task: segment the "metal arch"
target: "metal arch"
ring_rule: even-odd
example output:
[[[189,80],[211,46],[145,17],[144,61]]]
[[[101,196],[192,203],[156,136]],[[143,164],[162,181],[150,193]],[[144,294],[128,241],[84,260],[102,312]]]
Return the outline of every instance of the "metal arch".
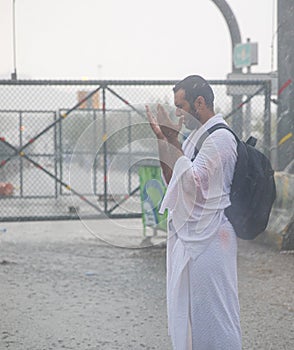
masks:
[[[241,43],[241,36],[239,27],[235,16],[232,10],[226,1],[227,0],[212,0],[221,12],[227,23],[229,30],[231,39],[232,47],[231,51],[232,63],[232,73],[242,73],[242,68],[235,68],[234,63],[233,57],[233,53],[235,45]],[[236,115],[232,122],[232,127],[240,137],[243,132],[243,119],[242,110],[236,110]],[[242,96],[232,96],[232,109],[235,110],[242,102]]]
[[[238,23],[236,18],[232,10],[226,1],[227,0],[210,0],[218,7],[222,14],[225,19],[229,29],[231,39],[232,47],[232,72],[241,72],[241,68],[235,68],[233,62],[233,52],[235,45],[241,43],[241,35]]]

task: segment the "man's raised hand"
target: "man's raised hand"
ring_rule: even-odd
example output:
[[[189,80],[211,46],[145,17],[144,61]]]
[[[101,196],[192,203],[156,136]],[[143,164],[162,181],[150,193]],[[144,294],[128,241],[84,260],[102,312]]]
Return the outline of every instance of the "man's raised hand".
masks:
[[[164,109],[162,105],[158,104],[157,109],[157,116],[156,118],[150,110],[148,105],[147,107],[146,105],[146,111],[148,120],[152,129],[156,136],[160,139],[164,139],[168,141],[173,141],[178,138],[179,131],[181,130],[183,122],[183,117],[180,118],[178,124],[173,123],[165,109]]]

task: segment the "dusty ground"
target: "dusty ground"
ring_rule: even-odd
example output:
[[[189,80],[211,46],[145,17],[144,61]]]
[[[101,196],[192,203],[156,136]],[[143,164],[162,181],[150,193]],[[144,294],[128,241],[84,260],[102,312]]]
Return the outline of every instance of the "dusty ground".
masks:
[[[165,247],[157,247],[141,249],[122,249],[103,243],[92,235],[81,222],[40,222],[38,223],[16,223],[2,224],[1,228],[5,227],[8,231],[0,234],[0,277],[1,281],[0,294],[0,348],[13,350],[86,349],[172,349],[167,334],[165,295]],[[239,241],[239,287],[242,319],[243,349],[273,350],[294,349],[294,304],[293,300],[294,280],[294,255],[281,253],[270,248],[250,242]],[[97,227],[103,238],[119,245],[138,247],[142,240],[142,226],[140,220],[122,220],[118,223],[110,220],[91,222]],[[152,241],[156,243],[163,240],[159,238]]]

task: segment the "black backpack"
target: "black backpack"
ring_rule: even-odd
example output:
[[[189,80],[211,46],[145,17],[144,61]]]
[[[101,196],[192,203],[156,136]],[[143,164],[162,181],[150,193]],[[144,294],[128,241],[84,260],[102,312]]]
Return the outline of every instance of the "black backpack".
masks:
[[[254,137],[250,137],[247,142],[241,141],[233,131],[225,124],[220,123],[208,129],[200,138],[196,145],[192,161],[195,159],[203,143],[208,136],[216,130],[224,128],[230,131],[235,136],[237,143],[237,159],[231,187],[230,197],[231,205],[225,209],[225,214],[233,226],[238,237],[247,240],[253,239],[259,234],[265,230],[267,226],[272,206],[276,196],[276,189],[273,170],[270,162],[266,156],[254,147],[257,141]]]

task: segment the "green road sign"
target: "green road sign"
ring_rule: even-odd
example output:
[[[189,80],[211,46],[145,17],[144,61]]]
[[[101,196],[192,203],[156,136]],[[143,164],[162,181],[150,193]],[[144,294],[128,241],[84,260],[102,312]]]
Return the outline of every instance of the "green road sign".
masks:
[[[234,51],[233,55],[234,63],[235,68],[239,68],[248,67],[252,65],[257,64],[257,43],[253,43],[250,42],[243,44],[238,44],[234,47]]]

